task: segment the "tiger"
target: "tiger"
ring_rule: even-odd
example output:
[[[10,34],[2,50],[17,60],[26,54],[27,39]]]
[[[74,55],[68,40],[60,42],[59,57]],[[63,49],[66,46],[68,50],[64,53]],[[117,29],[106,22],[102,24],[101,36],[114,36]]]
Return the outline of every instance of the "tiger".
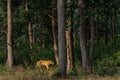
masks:
[[[40,60],[36,62],[36,65],[41,68],[43,66],[45,66],[47,70],[49,69],[49,65],[53,65],[55,63],[51,60]]]

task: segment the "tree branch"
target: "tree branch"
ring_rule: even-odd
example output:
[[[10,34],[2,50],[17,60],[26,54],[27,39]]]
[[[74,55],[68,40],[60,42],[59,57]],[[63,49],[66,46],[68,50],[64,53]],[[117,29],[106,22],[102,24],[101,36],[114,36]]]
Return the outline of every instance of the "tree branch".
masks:
[[[46,12],[43,12],[50,17],[52,20],[52,16]]]
[[[4,30],[0,30],[0,32],[5,33],[7,34],[8,33]]]

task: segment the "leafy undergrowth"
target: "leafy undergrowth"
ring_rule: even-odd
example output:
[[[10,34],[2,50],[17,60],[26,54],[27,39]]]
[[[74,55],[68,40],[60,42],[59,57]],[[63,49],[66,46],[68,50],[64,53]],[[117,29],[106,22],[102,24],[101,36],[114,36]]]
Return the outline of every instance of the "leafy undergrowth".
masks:
[[[5,67],[1,66],[0,67],[0,80],[120,80],[120,76],[111,76],[113,77],[107,76],[102,77],[104,76],[92,75],[90,75],[84,76],[80,74],[78,70],[77,72],[79,73],[77,75],[71,75],[65,78],[66,79],[62,79],[59,77],[54,77],[53,75],[55,71],[55,68],[51,68],[47,71],[45,70],[41,70],[37,68],[33,68],[25,69],[21,67],[17,66],[13,68],[15,69],[9,69]]]

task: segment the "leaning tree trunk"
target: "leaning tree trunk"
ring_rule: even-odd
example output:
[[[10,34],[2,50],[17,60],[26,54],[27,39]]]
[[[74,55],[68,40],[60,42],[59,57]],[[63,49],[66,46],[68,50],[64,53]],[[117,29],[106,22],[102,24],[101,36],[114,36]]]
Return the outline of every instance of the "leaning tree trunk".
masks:
[[[59,61],[58,66],[62,77],[65,77],[66,75],[66,67],[67,61],[66,57],[67,59],[66,55],[67,57],[66,53],[65,42],[65,18],[64,5],[64,0],[58,0],[57,5],[58,12],[57,10],[58,14],[58,42],[59,56]]]
[[[7,0],[7,23],[8,27],[7,32],[7,60],[6,65],[10,68],[14,67],[13,66],[13,56],[12,43],[12,25],[11,12],[11,0]]]

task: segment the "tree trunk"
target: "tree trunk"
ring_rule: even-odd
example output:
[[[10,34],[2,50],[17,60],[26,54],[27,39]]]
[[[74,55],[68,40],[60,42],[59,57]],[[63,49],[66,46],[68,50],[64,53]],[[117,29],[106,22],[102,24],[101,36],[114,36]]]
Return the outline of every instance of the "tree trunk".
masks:
[[[109,29],[109,8],[108,10],[109,5],[109,1],[107,1],[105,5],[106,5],[105,12],[106,15],[104,16],[106,16],[105,21],[105,44],[108,44],[109,36],[109,31],[108,33]]]
[[[6,65],[10,68],[14,67],[13,66],[13,56],[12,43],[12,21],[11,17],[12,19],[11,13],[12,15],[11,10],[11,0],[7,0],[7,23],[8,27],[7,32],[7,60]]]
[[[82,60],[83,72],[86,72],[88,69],[88,64],[89,66],[88,62],[89,64],[88,59],[86,47],[86,43],[85,39],[86,41],[85,35],[85,31],[83,30],[85,30],[83,25],[81,23],[80,29],[79,27],[80,33],[80,46],[81,50]],[[83,20],[83,19],[82,18],[82,20]]]
[[[56,63],[58,66],[58,60],[59,56],[58,51],[58,45],[57,38],[57,34],[56,29],[57,31],[55,21],[55,12],[56,8],[55,10],[56,4],[56,0],[52,0],[52,27],[53,41],[54,52],[55,54]]]
[[[72,37],[71,33],[72,35],[71,31],[72,33],[71,28],[67,28],[69,29],[66,31],[66,36],[67,50],[67,70],[68,72],[72,70],[73,68],[73,54],[72,56],[73,52],[72,43],[72,38],[70,37]]]
[[[65,77],[66,75],[66,71],[67,57],[65,45],[65,18],[64,5],[64,0],[58,0],[57,5],[58,12],[57,10],[58,14],[58,42],[59,56],[59,61],[58,66],[62,77]]]
[[[112,27],[112,42],[114,46],[115,42],[115,14],[114,16],[113,14],[111,22],[112,21],[111,23]]]
[[[32,27],[30,21],[28,24],[28,33],[29,37],[30,49],[32,49],[33,44],[32,31]]]
[[[67,50],[67,72],[71,71],[73,68],[73,54],[72,56],[73,52],[73,41],[72,43],[73,39],[73,37],[72,28],[73,30],[72,25],[72,0],[67,0],[67,5],[66,18],[67,16],[66,23],[67,28],[66,32],[66,36]]]
[[[53,39],[53,44],[55,56],[57,66],[58,64],[58,57],[59,59],[58,48],[57,37],[56,33],[55,24],[54,17],[52,20],[52,27]]]
[[[28,20],[28,30],[29,42],[30,49],[32,49],[33,44],[32,31],[32,27],[30,22]],[[28,2],[26,0],[26,3],[25,8],[28,13]]]
[[[88,71],[89,69],[89,62],[87,52],[86,46],[86,42],[85,29],[85,18],[84,11],[85,13],[84,9],[85,11],[85,5],[84,0],[77,0],[79,1],[80,13],[80,17],[81,15],[80,20],[80,29],[79,27],[80,35],[80,44],[82,59],[83,73]]]
[[[95,25],[96,27],[96,33],[95,31],[96,35],[96,41],[97,45],[99,45],[99,41],[100,37],[99,33],[100,21],[100,17],[101,16],[97,15],[97,21]]]
[[[76,33],[77,32],[73,31],[73,46],[75,49],[76,41]]]
[[[92,70],[93,64],[94,52],[94,47],[95,39],[94,28],[95,22],[94,17],[91,17],[90,25],[91,27],[91,40],[90,51],[89,58],[91,70]]]
[[[27,23],[28,31],[29,42],[29,46],[31,50],[33,46],[33,42],[32,29],[31,23],[28,19],[28,25]],[[26,64],[27,66],[27,62],[28,64],[31,63],[31,58],[30,54],[32,53],[29,53],[28,56],[29,62],[25,61],[24,59],[24,61]],[[25,7],[26,12],[28,12],[29,11],[28,6],[29,5],[27,1],[28,0],[26,0]]]

